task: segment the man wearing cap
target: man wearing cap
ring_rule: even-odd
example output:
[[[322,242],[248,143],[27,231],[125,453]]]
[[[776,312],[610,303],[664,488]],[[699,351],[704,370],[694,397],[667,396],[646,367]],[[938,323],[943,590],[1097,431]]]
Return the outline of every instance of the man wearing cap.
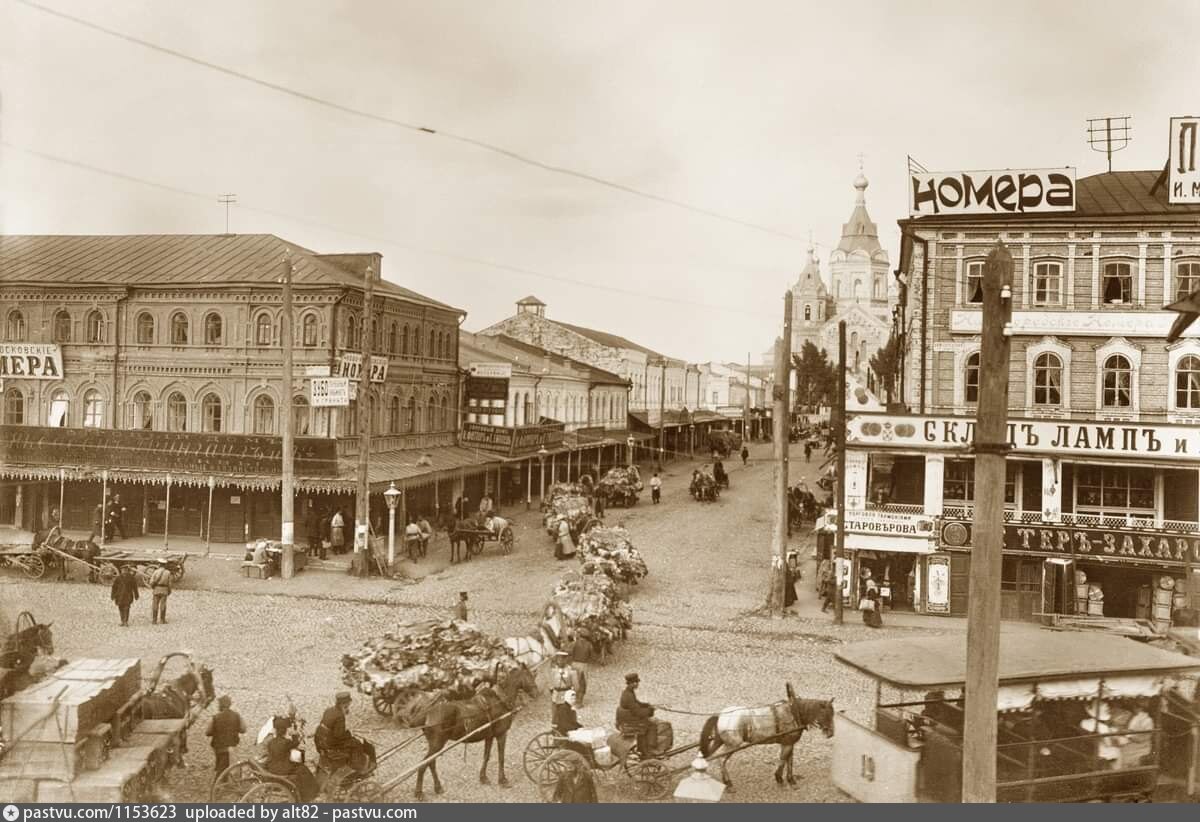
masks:
[[[231,709],[231,697],[223,694],[218,700],[219,711],[211,718],[206,734],[210,737],[215,757],[215,773],[219,775],[230,766],[230,753],[239,743],[241,734],[246,732],[244,722],[238,713]]]
[[[152,590],[152,624],[167,624],[166,611],[167,599],[172,591],[172,579],[170,570],[166,566],[166,560],[160,557],[157,561],[158,567],[150,577],[148,581],[149,586]]]
[[[653,706],[637,699],[636,690],[640,683],[640,676],[636,672],[627,674],[625,678],[626,686],[621,695],[616,715],[616,723],[619,729],[637,733],[639,749],[643,758],[650,756],[653,749],[652,726],[650,719],[654,714]]]
[[[550,677],[550,687],[552,699],[552,712],[557,705],[563,702],[568,692],[573,692],[576,699],[576,705],[582,706],[586,689],[586,685],[582,674],[571,664],[570,655],[567,651],[560,650],[555,652]]]
[[[345,758],[348,763],[353,763],[360,753],[365,753],[369,758],[374,759],[374,748],[368,743],[358,738],[349,732],[346,721],[351,702],[351,693],[343,691],[335,695],[335,705],[325,710],[314,737],[318,750],[323,756],[330,755],[336,759]]]

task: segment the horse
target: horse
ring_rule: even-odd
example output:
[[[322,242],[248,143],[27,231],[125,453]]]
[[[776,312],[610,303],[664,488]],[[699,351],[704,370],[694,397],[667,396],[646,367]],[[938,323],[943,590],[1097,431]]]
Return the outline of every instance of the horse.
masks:
[[[728,757],[742,748],[777,742],[780,746],[779,764],[775,772],[775,781],[783,785],[785,767],[787,783],[793,787],[796,783],[793,772],[793,749],[805,730],[815,726],[828,738],[833,736],[833,700],[797,699],[789,682],[786,686],[787,699],[764,707],[729,707],[707,719],[701,732],[700,753],[707,759],[725,747],[729,752],[721,760],[722,779],[726,786],[733,788],[727,769]]]
[[[472,545],[480,538],[475,532],[480,528],[473,519],[463,519],[455,522],[449,533],[451,551],[450,562],[455,563],[460,561],[459,555],[461,545],[461,561],[469,561]]]
[[[33,680],[29,673],[39,651],[46,655],[54,655],[54,648],[51,627],[52,623],[39,624],[29,611],[23,611],[17,617],[16,630],[6,638],[0,648],[0,700],[31,684]]]
[[[57,525],[47,531],[35,533],[33,544],[46,564],[59,570],[59,582],[68,579],[68,557],[82,561],[88,566],[89,576],[94,575],[96,562],[101,552],[92,535],[86,540],[75,540],[64,537]]]
[[[479,777],[481,784],[488,784],[487,770],[493,738],[497,743],[498,766],[498,783],[502,786],[509,786],[504,767],[506,737],[513,721],[512,712],[517,708],[518,694],[523,691],[532,698],[537,696],[537,688],[533,673],[523,663],[494,684],[482,687],[474,697],[464,700],[450,700],[438,702],[432,705],[422,721],[423,732],[427,741],[427,750],[422,764],[418,767],[415,799],[423,799],[423,780],[426,769],[431,771],[436,795],[444,792],[437,771],[435,755],[450,741],[461,741],[465,744],[484,743],[484,755]]]
[[[161,686],[156,685],[153,690],[143,693],[140,705],[141,718],[146,719],[187,719],[193,706],[207,706],[215,696],[215,689],[212,669],[204,664],[186,671],[175,679]],[[173,652],[159,661],[158,675],[162,671]],[[186,733],[182,738],[179,754],[187,753]]]

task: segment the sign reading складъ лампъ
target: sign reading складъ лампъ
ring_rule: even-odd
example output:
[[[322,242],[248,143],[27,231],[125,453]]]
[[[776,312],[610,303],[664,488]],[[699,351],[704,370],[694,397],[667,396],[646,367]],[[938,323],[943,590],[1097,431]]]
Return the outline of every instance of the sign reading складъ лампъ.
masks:
[[[63,378],[63,370],[60,345],[56,344],[0,343],[0,377],[56,380]]]
[[[1053,169],[1001,170],[921,173],[910,171],[909,210],[910,216],[1025,213],[1075,211],[1075,168]]]

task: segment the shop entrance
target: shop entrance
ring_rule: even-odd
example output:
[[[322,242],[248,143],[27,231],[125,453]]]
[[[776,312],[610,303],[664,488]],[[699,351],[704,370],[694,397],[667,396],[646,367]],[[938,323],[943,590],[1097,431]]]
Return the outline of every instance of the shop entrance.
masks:
[[[1015,556],[1004,556],[1002,563],[1001,596],[1001,620],[1032,621],[1042,599],[1043,572],[1039,560]]]
[[[1064,614],[1086,613],[1086,605],[1082,611],[1078,607],[1075,579],[1075,564],[1073,560],[1054,558],[1045,560],[1042,564],[1041,596],[1043,613]]]

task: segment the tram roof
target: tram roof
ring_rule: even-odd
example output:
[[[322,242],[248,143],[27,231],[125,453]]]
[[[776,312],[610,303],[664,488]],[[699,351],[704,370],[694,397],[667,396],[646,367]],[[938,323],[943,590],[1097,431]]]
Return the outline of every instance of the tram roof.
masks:
[[[1200,659],[1160,649],[1122,637],[1077,631],[1003,629],[1000,637],[999,682],[1010,683],[1079,678],[1083,676],[1128,675],[1200,671]],[[960,634],[871,641],[848,645],[835,655],[839,661],[891,686],[908,689],[960,686],[966,681],[966,632]]]

